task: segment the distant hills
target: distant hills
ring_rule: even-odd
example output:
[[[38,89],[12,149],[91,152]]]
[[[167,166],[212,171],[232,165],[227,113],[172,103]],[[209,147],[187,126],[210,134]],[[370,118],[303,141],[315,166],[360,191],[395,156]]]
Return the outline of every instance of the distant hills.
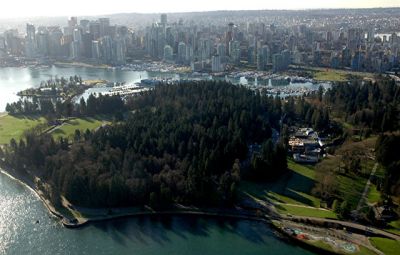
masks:
[[[168,13],[168,20],[171,22],[177,22],[181,19],[187,21],[194,20],[198,21],[212,19],[217,22],[225,22],[225,20],[245,20],[243,19],[255,20],[269,18],[267,19],[281,18],[286,16],[291,17],[311,16],[312,17],[325,16],[325,17],[341,15],[368,15],[375,16],[400,17],[400,7],[382,8],[358,9],[320,9],[298,10],[256,10],[222,11],[190,12]],[[90,16],[80,16],[79,19],[95,19],[101,17],[106,17],[110,18],[113,24],[125,25],[129,27],[138,27],[146,25],[159,20],[160,13],[117,13],[113,14]],[[21,31],[25,31],[25,27],[26,23],[32,23],[38,26],[66,26],[68,16],[61,16],[57,17],[33,17],[10,19],[4,19],[0,18],[0,32],[12,28],[17,28]]]

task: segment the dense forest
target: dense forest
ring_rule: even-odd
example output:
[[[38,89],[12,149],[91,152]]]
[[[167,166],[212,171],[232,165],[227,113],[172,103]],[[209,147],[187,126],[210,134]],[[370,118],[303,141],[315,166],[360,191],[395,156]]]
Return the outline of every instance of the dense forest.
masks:
[[[30,100],[26,99],[22,100],[6,105],[6,110],[9,114],[17,116],[20,115],[31,115],[38,114],[49,119],[65,117],[91,116],[99,114],[111,114],[120,115],[126,110],[124,102],[119,95],[109,96],[111,95],[100,95],[96,96],[90,95],[86,102],[82,97],[78,105],[72,100],[61,100],[54,98],[39,98],[35,96]]]
[[[400,87],[396,85],[394,80],[383,79],[378,82],[365,82],[355,81],[350,84],[345,83],[341,83],[332,87],[332,89],[328,90],[325,96],[325,100],[328,104],[327,106],[338,115],[343,116],[346,121],[360,128],[367,128],[375,132],[394,131],[400,129]]]
[[[27,134],[25,139],[19,142],[12,140],[5,152],[6,162],[18,171],[24,174],[39,176],[51,187],[47,192],[54,203],[59,202],[60,193],[76,205],[92,207],[130,206],[147,204],[155,208],[168,206],[175,203],[206,205],[228,205],[235,201],[237,185],[243,175],[260,180],[264,180],[278,176],[286,171],[286,150],[283,144],[271,141],[271,128],[278,128],[282,112],[281,100],[277,98],[267,97],[246,88],[222,82],[191,82],[180,84],[159,86],[141,96],[129,99],[124,106],[131,111],[126,120],[101,129],[93,133],[89,131],[75,136],[75,142],[71,144],[65,138],[55,142],[49,134],[38,135],[33,131]],[[89,114],[97,111],[102,100],[92,97],[73,107],[75,112],[79,109]],[[261,145],[261,150],[249,155],[249,145]]]
[[[114,123],[96,131],[76,132],[73,142],[62,138],[57,141],[50,135],[34,130],[26,133],[25,138],[18,141],[12,140],[1,153],[5,156],[6,163],[21,173],[39,177],[47,184],[42,187],[55,204],[62,194],[75,205],[94,207],[134,206],[147,204],[154,208],[167,207],[174,203],[205,205],[230,205],[236,200],[236,190],[240,180],[244,178],[256,181],[271,181],[285,173],[287,169],[286,156],[287,141],[289,133],[288,128],[292,126],[310,126],[320,132],[338,136],[342,135],[335,122],[331,120],[331,114],[351,124],[354,128],[367,129],[372,133],[381,134],[376,146],[377,160],[385,167],[385,178],[383,190],[385,194],[399,194],[399,160],[395,152],[399,137],[391,132],[400,128],[399,112],[400,88],[391,80],[380,80],[374,83],[369,82],[333,85],[324,95],[322,90],[307,96],[282,98],[261,95],[260,92],[222,82],[184,82],[172,85],[161,85],[150,91],[123,100],[118,96],[92,96],[77,103],[70,100],[56,101],[46,99],[20,102],[10,105],[15,110],[9,114],[40,114],[50,118],[77,116],[93,116],[99,114],[115,114]],[[272,140],[272,127],[280,133],[280,140]]]
[[[376,157],[378,162],[384,166],[386,170],[383,183],[383,193],[391,195],[400,196],[400,155],[398,152],[398,148],[400,144],[400,134],[384,134],[379,137],[376,144]]]

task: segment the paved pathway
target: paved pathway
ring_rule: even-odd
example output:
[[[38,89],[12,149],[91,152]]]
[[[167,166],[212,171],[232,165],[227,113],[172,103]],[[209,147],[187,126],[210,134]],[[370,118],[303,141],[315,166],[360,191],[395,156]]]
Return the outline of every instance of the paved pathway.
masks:
[[[400,236],[372,227],[367,227],[367,226],[356,223],[345,221],[329,219],[320,218],[312,217],[294,216],[290,216],[292,217],[287,217],[285,218],[289,220],[294,219],[300,219],[307,220],[307,219],[315,221],[331,223],[336,223],[346,227],[357,229],[361,231],[368,231],[372,233],[381,235],[386,237],[392,239],[400,241]]]
[[[56,125],[46,131],[45,133],[50,134],[56,130],[60,128],[66,124],[68,122],[64,122],[58,125]]]

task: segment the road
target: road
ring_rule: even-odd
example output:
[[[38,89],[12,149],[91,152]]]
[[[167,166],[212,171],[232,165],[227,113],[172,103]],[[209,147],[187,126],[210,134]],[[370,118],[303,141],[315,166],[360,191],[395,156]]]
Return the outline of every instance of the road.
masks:
[[[329,219],[320,218],[312,217],[294,216],[290,216],[292,217],[287,217],[284,219],[289,220],[297,219],[302,220],[311,220],[317,222],[325,223],[330,223],[339,224],[344,227],[352,228],[356,229],[360,231],[364,231],[364,232],[368,231],[374,234],[376,234],[384,236],[388,238],[400,241],[400,236],[391,233],[372,227],[367,227],[367,226],[356,223],[345,221]]]
[[[255,198],[252,198],[255,202],[263,206],[266,211],[265,215],[267,218],[281,220],[305,220],[303,221],[310,220],[315,222],[326,223],[331,223],[338,224],[344,227],[356,229],[362,232],[370,232],[374,234],[380,235],[388,238],[400,241],[400,236],[385,231],[377,228],[371,227],[356,223],[346,221],[330,219],[322,218],[311,217],[295,216],[296,215],[287,216],[278,212],[275,207],[274,203],[271,203],[271,201],[267,201]],[[377,169],[374,167],[375,171]]]

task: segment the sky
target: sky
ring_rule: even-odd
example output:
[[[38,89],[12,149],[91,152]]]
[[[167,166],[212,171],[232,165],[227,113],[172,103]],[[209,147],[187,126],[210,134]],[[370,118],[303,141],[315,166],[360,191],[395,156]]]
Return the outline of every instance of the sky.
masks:
[[[132,12],[147,13],[205,11],[220,10],[250,10],[273,9],[304,9],[337,8],[360,8],[383,7],[400,7],[400,0],[231,0],[227,1],[215,0],[188,0],[184,1],[180,0],[149,0],[145,1],[141,0],[1,0],[0,18],[13,18],[26,17],[49,16],[84,16]]]

